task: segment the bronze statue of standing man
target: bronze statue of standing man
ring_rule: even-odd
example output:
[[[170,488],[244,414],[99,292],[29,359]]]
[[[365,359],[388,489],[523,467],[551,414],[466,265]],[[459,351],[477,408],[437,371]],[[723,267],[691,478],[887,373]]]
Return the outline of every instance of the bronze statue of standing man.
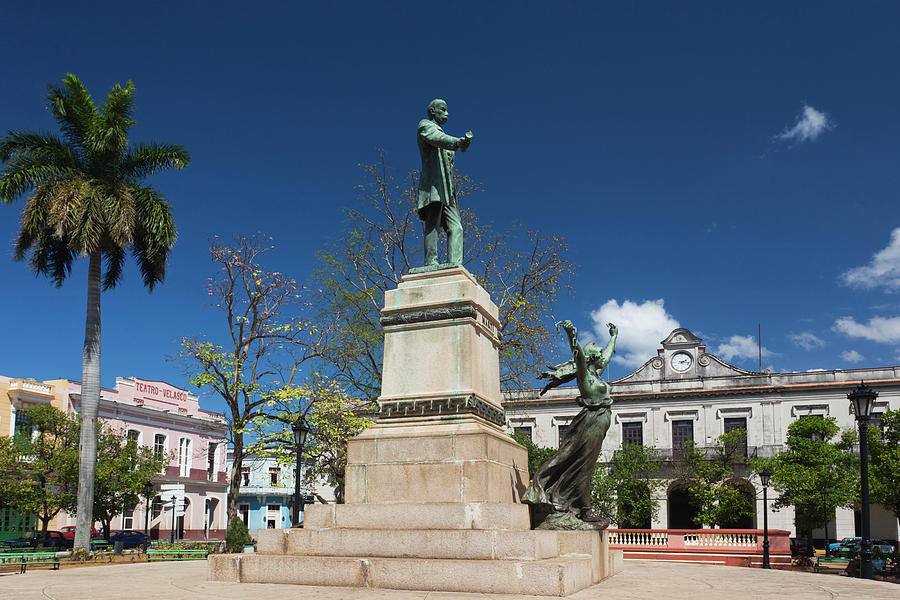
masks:
[[[438,227],[442,228],[448,235],[448,262],[453,265],[461,265],[463,260],[463,234],[454,181],[454,156],[457,149],[466,152],[473,137],[471,130],[464,137],[458,138],[445,134],[441,126],[448,121],[449,115],[446,102],[435,98],[427,107],[428,119],[421,120],[418,125],[417,141],[422,161],[422,166],[418,188],[417,212],[424,225],[424,267],[438,266]]]

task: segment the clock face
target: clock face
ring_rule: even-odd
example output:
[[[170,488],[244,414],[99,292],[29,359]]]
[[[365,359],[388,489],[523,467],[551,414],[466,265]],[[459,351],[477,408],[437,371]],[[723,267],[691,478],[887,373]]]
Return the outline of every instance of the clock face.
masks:
[[[693,360],[690,354],[682,352],[678,352],[672,357],[670,363],[672,367],[675,371],[682,372],[686,371],[692,364]]]

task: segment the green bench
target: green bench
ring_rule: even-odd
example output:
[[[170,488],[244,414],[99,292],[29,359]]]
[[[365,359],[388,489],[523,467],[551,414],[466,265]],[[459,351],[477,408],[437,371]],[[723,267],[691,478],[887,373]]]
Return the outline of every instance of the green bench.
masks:
[[[147,558],[148,562],[156,560],[205,560],[209,552],[207,549],[194,549],[190,550],[186,549],[149,549],[147,552]]]
[[[14,567],[20,573],[25,573],[28,565],[51,565],[55,569],[59,569],[60,562],[59,558],[55,552],[8,552],[0,554],[0,569],[4,569],[8,567]]]
[[[815,573],[826,572],[843,572],[847,567],[849,560],[845,557],[838,557],[818,556],[814,568]]]

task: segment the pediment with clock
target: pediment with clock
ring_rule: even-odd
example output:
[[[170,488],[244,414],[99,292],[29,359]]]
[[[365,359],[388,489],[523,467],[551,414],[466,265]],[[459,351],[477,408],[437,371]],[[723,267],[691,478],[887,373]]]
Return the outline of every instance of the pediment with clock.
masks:
[[[615,383],[628,383],[645,381],[678,380],[711,377],[721,377],[752,374],[753,372],[738,368],[707,352],[702,340],[686,328],[676,328],[661,343],[662,348],[657,350],[657,356],[650,359],[634,372],[616,381]]]

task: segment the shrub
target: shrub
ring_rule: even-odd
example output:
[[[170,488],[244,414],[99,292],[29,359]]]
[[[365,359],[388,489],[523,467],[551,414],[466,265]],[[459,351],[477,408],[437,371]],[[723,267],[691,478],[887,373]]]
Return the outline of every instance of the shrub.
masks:
[[[239,553],[243,551],[244,545],[252,544],[253,540],[250,535],[247,526],[239,516],[234,516],[231,521],[225,538],[226,548],[226,552],[231,553]]]

